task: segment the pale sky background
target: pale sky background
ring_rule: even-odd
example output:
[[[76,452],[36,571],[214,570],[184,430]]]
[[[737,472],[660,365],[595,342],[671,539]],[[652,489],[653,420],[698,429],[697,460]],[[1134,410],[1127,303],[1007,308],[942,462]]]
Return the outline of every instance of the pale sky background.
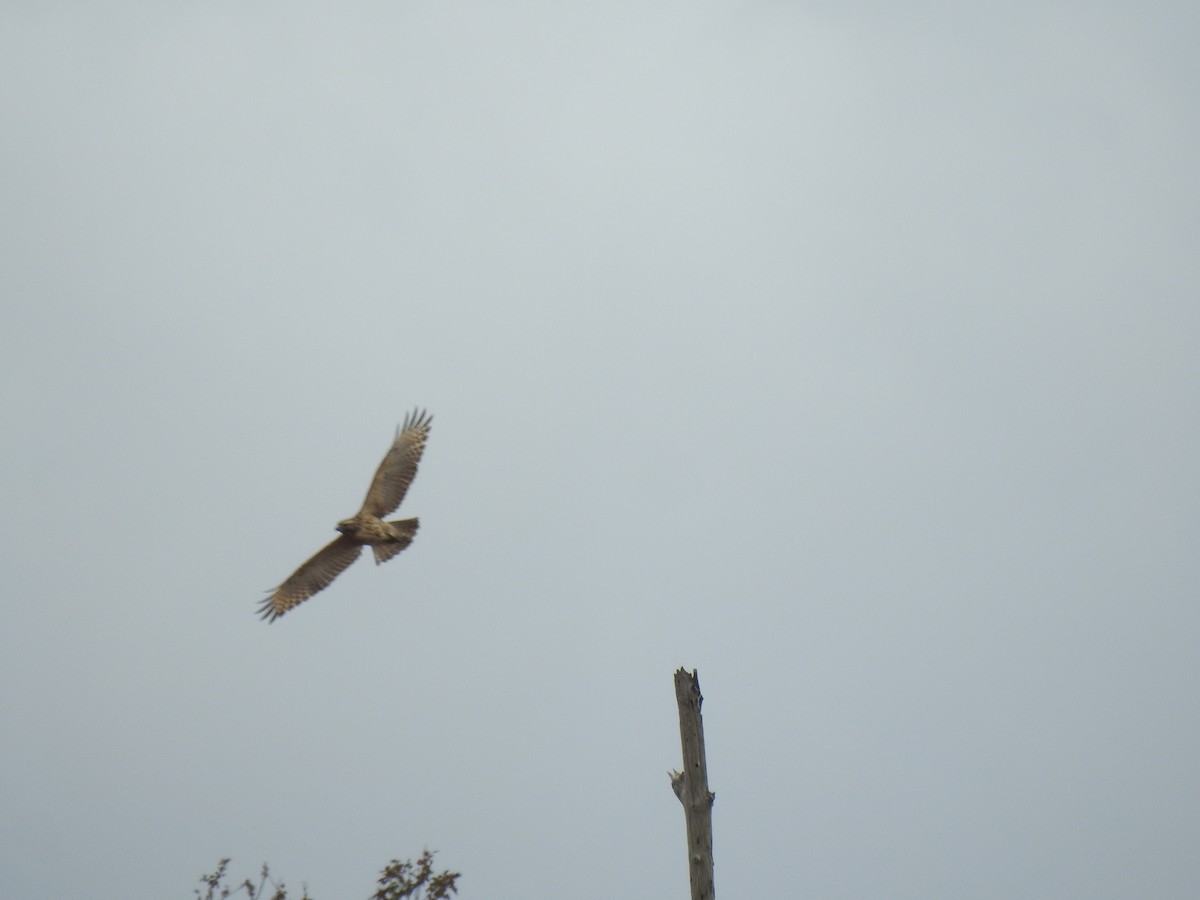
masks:
[[[792,898],[1191,898],[1200,894],[1200,14],[1196,3],[392,2],[6,3],[0,11],[0,498],[0,716],[0,892],[5,898],[186,897],[223,855],[242,878],[263,864],[320,900],[366,897],[385,862],[435,848],[468,899],[687,897],[683,814],[665,774],[680,761],[672,671],[698,666],[704,695],[719,896]],[[255,605],[355,511],[396,424],[416,405],[436,416],[424,464],[401,512],[423,520],[414,546],[382,568],[365,558],[326,591],[271,626],[256,619]]]

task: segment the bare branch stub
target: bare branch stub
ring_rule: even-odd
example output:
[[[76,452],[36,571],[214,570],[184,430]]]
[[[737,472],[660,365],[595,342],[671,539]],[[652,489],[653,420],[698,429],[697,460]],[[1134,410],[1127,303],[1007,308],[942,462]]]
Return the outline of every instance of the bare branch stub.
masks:
[[[715,896],[713,881],[712,826],[711,812],[715,796],[708,787],[701,709],[703,697],[700,691],[697,671],[690,673],[682,668],[675,672],[676,697],[679,711],[683,764],[683,772],[671,774],[671,787],[684,806],[687,829],[689,868],[692,900],[712,900]]]

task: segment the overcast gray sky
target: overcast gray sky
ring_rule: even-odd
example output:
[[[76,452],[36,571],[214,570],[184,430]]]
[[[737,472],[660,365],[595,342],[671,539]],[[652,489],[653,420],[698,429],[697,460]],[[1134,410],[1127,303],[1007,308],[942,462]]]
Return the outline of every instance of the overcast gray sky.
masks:
[[[699,667],[715,810],[716,889],[725,897],[914,898],[1195,897],[1200,889],[1200,391],[1200,10],[1195,3],[419,2],[5,4],[0,13],[0,488],[0,602],[0,886],[5,897],[182,897],[226,854],[241,878],[262,864],[323,900],[367,896],[386,860],[437,848],[468,899],[686,897],[684,818],[665,775],[680,759],[672,671]],[[423,519],[417,542],[384,568],[365,560],[273,626],[255,618],[255,605],[354,512],[398,422],[416,405],[436,415],[423,467],[400,512]]]

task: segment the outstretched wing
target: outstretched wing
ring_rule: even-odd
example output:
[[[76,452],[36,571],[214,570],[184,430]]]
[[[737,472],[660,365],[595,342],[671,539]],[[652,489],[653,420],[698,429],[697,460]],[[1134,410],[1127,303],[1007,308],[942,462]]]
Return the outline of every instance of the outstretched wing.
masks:
[[[392,445],[379,466],[359,512],[382,518],[392,513],[400,504],[416,473],[430,430],[432,417],[423,411],[415,410],[406,417],[397,433]]]
[[[341,534],[304,563],[261,604],[258,611],[262,618],[270,622],[326,587],[342,572],[358,558],[363,546]]]

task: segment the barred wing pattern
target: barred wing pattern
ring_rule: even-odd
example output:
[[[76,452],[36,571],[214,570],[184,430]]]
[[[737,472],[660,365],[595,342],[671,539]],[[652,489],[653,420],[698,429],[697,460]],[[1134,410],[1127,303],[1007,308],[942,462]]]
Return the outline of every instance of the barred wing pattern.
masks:
[[[363,545],[350,539],[344,535],[340,535],[304,563],[260,605],[259,612],[269,623],[331,584],[335,579],[359,557]]]
[[[430,431],[432,417],[422,410],[415,410],[406,416],[403,424],[398,430],[391,447],[378,468],[363,503],[361,513],[382,518],[390,514],[399,506],[414,478]]]

